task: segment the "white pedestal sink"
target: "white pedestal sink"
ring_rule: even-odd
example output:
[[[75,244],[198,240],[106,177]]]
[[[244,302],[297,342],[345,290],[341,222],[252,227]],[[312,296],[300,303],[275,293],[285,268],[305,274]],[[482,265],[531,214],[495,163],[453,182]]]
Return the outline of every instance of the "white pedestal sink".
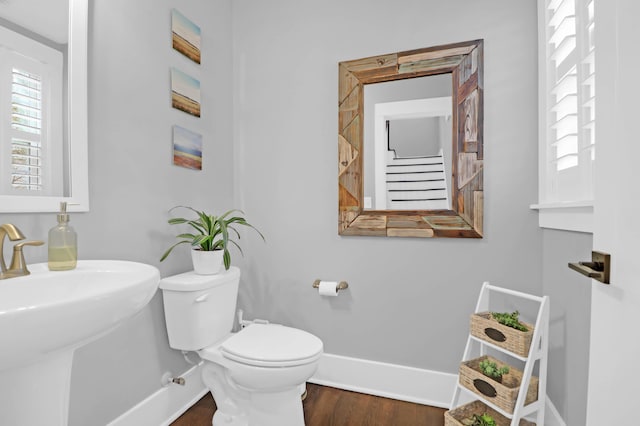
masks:
[[[90,261],[79,261],[77,268],[71,271],[51,272],[44,263],[29,266],[32,275],[0,281],[0,425],[66,426],[67,422],[70,375],[74,349],[101,336],[138,312],[147,304],[156,292],[160,277],[159,272],[154,266],[134,262],[103,260]]]

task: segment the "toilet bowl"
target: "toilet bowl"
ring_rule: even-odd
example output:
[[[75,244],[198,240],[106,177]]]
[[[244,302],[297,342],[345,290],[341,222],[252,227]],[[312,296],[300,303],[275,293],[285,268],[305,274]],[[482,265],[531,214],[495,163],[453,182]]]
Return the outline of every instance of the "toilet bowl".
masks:
[[[252,324],[236,333],[231,333],[236,303],[240,272],[238,268],[232,267],[222,274],[203,276],[190,272],[162,279],[159,285],[163,292],[165,314],[170,347],[186,351],[196,351],[203,360],[202,377],[214,397],[217,409],[213,419],[213,426],[304,426],[304,419],[300,394],[300,389],[316,370],[323,351],[322,341],[315,336],[302,330],[276,324]]]

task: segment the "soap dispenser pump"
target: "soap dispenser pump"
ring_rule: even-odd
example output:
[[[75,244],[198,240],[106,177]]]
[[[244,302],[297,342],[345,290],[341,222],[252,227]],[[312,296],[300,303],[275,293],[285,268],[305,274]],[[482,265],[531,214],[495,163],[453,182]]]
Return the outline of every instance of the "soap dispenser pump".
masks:
[[[77,235],[74,229],[68,225],[69,220],[69,216],[66,210],[67,206],[67,202],[60,202],[60,211],[57,216],[58,224],[50,229],[48,236],[48,266],[51,271],[58,271],[71,270],[75,268],[77,264]]]

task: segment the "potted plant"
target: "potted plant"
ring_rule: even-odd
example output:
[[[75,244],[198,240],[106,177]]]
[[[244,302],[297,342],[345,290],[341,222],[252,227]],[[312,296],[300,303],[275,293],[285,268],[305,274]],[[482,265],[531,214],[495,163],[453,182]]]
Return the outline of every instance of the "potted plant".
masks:
[[[492,312],[491,314],[493,318],[501,324],[524,332],[528,331],[528,328],[522,324],[519,320],[519,311],[515,311],[511,313],[502,313]]]
[[[196,214],[195,220],[181,217],[168,219],[169,225],[187,224],[192,228],[191,233],[183,233],[176,235],[180,240],[165,251],[160,260],[164,261],[176,246],[187,243],[192,246],[192,257],[195,273],[203,275],[217,274],[220,270],[223,263],[226,271],[230,268],[231,258],[229,250],[229,243],[233,244],[243,254],[242,250],[238,243],[231,238],[235,237],[240,240],[240,235],[235,226],[240,225],[252,228],[264,239],[264,237],[257,228],[247,222],[242,211],[236,209],[230,210],[219,216],[214,215],[186,206],[175,206],[170,212],[178,208],[188,209]]]
[[[462,424],[466,426],[495,426],[497,425],[493,417],[485,413],[481,415],[474,414],[469,418],[462,420]]]
[[[479,367],[482,373],[487,376],[500,383],[502,383],[502,375],[509,373],[509,367],[505,366],[499,368],[496,363],[488,359],[484,359],[479,362]]]
[[[459,369],[459,382],[463,387],[489,401],[509,414],[514,412],[516,402],[523,379],[524,372],[488,355],[484,355],[477,358],[461,362]],[[532,375],[525,395],[525,406],[538,399],[538,389],[539,381],[538,377]],[[478,410],[466,414],[471,415]]]
[[[528,357],[534,332],[534,325],[525,322],[520,320],[518,311],[510,312],[494,312],[486,311],[484,312],[476,312],[471,315],[470,327],[471,335],[479,339],[490,342],[515,354],[524,357]]]

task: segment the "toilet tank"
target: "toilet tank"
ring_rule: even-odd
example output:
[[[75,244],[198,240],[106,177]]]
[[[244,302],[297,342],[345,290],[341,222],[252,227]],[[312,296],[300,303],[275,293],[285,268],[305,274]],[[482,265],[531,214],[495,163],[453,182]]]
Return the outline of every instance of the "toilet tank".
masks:
[[[160,281],[159,287],[163,293],[164,307],[166,324],[170,346],[175,349],[193,351],[202,349],[220,340],[230,333],[233,326],[238,290],[240,271],[237,267],[231,267],[227,271],[214,275],[197,275],[193,271],[164,278]]]

